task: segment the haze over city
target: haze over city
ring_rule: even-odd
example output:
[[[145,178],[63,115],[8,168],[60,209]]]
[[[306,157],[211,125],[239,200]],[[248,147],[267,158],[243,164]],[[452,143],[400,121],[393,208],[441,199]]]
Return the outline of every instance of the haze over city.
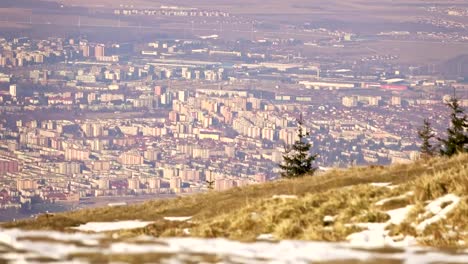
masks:
[[[463,111],[468,108],[468,2],[464,0],[434,1],[406,0],[289,1],[223,0],[181,1],[119,0],[1,0],[0,5],[0,223],[35,218],[44,215],[93,208],[117,208],[150,200],[160,203],[198,195],[254,189],[270,182],[284,182],[285,155],[298,140],[298,127],[305,132],[299,141],[308,143],[307,153],[311,154],[310,177],[320,177],[332,171],[364,167],[407,166],[421,160],[421,138],[418,134],[425,119],[430,121],[434,149],[442,144],[450,121],[450,103],[455,98]],[[150,220],[143,217],[123,218],[113,220]],[[0,228],[0,263],[3,263],[1,232]],[[291,195],[303,195],[290,186]],[[224,237],[213,231],[209,237]]]

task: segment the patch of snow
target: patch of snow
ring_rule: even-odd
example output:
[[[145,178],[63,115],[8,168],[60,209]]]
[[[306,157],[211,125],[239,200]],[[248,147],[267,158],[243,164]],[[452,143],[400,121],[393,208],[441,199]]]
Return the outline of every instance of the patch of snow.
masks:
[[[324,216],[323,221],[324,222],[329,223],[333,223],[335,221],[336,217],[337,216],[333,216],[328,215]]]
[[[391,243],[391,238],[388,237],[385,232],[381,232],[383,231],[379,229],[368,229],[370,230],[366,230],[359,232],[351,234],[346,238],[350,243],[350,245],[358,247],[368,248],[369,247],[374,247],[379,248],[384,247]]]
[[[405,247],[415,245],[416,242],[414,238],[409,236],[401,238],[399,237],[392,237],[388,235],[389,231],[384,229],[390,224],[399,224],[405,220],[406,216],[413,206],[410,205],[405,207],[387,211],[385,212],[391,217],[388,221],[384,223],[362,223],[352,224],[352,225],[363,228],[368,229],[362,231],[351,234],[346,238],[350,243],[351,245],[359,247],[368,248],[377,248],[389,246],[394,247]],[[349,226],[350,224],[346,225]]]
[[[273,195],[272,198],[275,199],[296,199],[299,197],[296,195],[286,195],[282,194],[284,195]]]
[[[193,217],[191,216],[187,216],[185,217],[164,217],[164,220],[171,221],[177,222],[176,221],[182,222],[190,220]]]
[[[427,263],[442,262],[466,263],[467,253],[463,254],[453,255],[440,252],[424,252],[423,248],[414,247],[403,249],[401,253],[378,253],[361,249],[357,250],[354,247],[344,243],[335,243],[304,241],[298,241],[284,240],[277,243],[265,242],[245,243],[223,239],[177,238],[168,238],[160,241],[167,243],[167,246],[155,245],[134,245],[126,243],[118,243],[118,245],[111,246],[108,250],[103,251],[104,254],[112,254],[124,252],[130,253],[146,253],[150,252],[169,253],[177,254],[181,252],[196,254],[209,254],[236,259],[243,260],[242,263],[251,263],[259,259],[265,260],[260,263],[299,263],[326,262],[351,260],[356,261],[371,261],[377,258],[382,258],[400,260],[406,263],[419,263],[423,264]]]
[[[77,227],[73,227],[72,230],[73,229],[86,232],[101,232],[121,230],[129,229],[142,228],[154,223],[153,221],[128,220],[128,221],[106,222],[89,222],[85,224],[83,224]]]
[[[410,191],[402,195],[388,198],[383,199],[375,203],[375,205],[380,206],[384,205],[386,203],[394,200],[398,200],[406,198],[411,196],[414,195],[414,192]]]
[[[188,235],[190,235],[190,229],[188,228],[184,228],[183,230],[183,234]]]
[[[80,233],[70,234],[52,231],[26,231],[15,229],[0,230],[2,241],[7,241],[12,248],[25,250],[25,253],[0,253],[0,259],[7,259],[13,263],[27,263],[28,256],[41,257],[47,257],[55,259],[60,263],[87,263],[87,258],[70,259],[69,255],[83,253],[99,253],[104,255],[119,254],[125,254],[132,255],[150,253],[168,255],[168,263],[182,263],[193,255],[209,255],[218,256],[224,259],[234,259],[244,263],[254,263],[261,259],[261,263],[300,263],[345,261],[370,262],[379,259],[389,259],[407,263],[427,264],[436,262],[465,263],[468,256],[468,252],[452,253],[447,253],[428,248],[416,247],[403,247],[401,252],[377,252],[370,250],[355,249],[356,244],[285,240],[274,243],[263,241],[252,243],[245,243],[223,239],[181,238],[170,238],[160,239],[145,237],[145,243],[133,242],[113,242],[94,247],[81,247],[69,244],[53,243],[37,240],[23,240],[21,237],[42,236],[46,233],[51,233],[54,237],[63,235],[64,238],[83,239],[98,239],[103,234],[92,234]],[[384,244],[380,241],[388,239],[370,235],[367,241]]]
[[[392,185],[392,183],[390,182],[373,182],[375,183],[370,183],[370,186],[379,187],[386,187],[390,189],[393,189],[397,187],[397,185]]]
[[[38,238],[53,239],[59,242],[80,242],[84,244],[93,245],[99,244],[99,239],[105,237],[97,234],[69,233],[65,233],[53,231],[28,231],[16,229],[8,229],[4,230],[0,229],[0,243],[3,243],[17,250],[23,250],[27,252],[26,254],[34,254],[51,258],[56,259],[62,259],[71,254],[77,253],[98,252],[99,249],[94,247],[81,247],[73,244],[34,240],[24,239],[29,237]],[[23,257],[26,255],[22,254],[20,255]],[[4,256],[0,254],[0,258]]]
[[[387,211],[385,212],[390,216],[390,220],[387,223],[398,225],[402,223],[405,219],[409,212],[414,206],[415,205],[408,205],[408,206],[401,208],[396,209]]]
[[[10,252],[2,255],[0,255],[1,256],[1,260],[4,260],[15,261],[15,263],[28,263],[27,260],[33,258],[37,258],[41,256],[41,255],[34,253],[28,253],[24,254],[15,252]],[[11,262],[6,262],[9,263]]]
[[[433,201],[428,204],[425,208],[426,212],[422,217],[427,217],[431,212],[434,216],[423,221],[416,226],[416,230],[420,232],[424,231],[424,229],[428,226],[445,218],[448,213],[455,209],[460,201],[460,197],[456,195],[452,194],[447,194],[444,196],[440,197]],[[441,205],[448,202],[452,202],[450,204],[443,208],[442,209]]]
[[[378,187],[384,187],[388,186],[392,184],[391,182],[373,182],[375,183],[370,183],[371,186]]]
[[[349,242],[351,246],[362,248],[382,248],[386,247],[403,248],[416,245],[416,240],[413,236],[397,237],[392,237],[388,235],[388,231],[380,228],[375,228],[351,234],[346,238]]]
[[[59,241],[72,242],[80,242],[87,245],[95,245],[98,241],[100,239],[104,238],[105,236],[101,234],[95,234],[73,233],[66,233],[54,231],[39,231],[31,230],[9,229],[4,230],[0,229],[0,243],[8,245],[13,245],[17,240],[20,237],[45,238]]]
[[[275,240],[275,238],[273,234],[261,234],[255,239],[260,240]]]

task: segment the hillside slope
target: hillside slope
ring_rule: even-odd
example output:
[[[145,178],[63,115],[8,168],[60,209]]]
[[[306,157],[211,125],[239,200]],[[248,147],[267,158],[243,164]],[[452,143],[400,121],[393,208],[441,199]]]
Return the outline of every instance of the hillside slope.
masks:
[[[369,242],[385,245],[403,245],[412,241],[423,245],[460,247],[466,248],[468,244],[468,155],[464,154],[453,158],[435,158],[430,160],[385,167],[381,166],[357,167],[344,170],[334,170],[321,175],[291,180],[284,180],[240,188],[236,188],[223,192],[214,192],[165,200],[157,200],[135,205],[82,210],[55,215],[41,216],[34,220],[25,220],[4,224],[3,228],[37,229],[71,231],[69,228],[90,222],[100,222],[130,220],[152,221],[152,224],[139,228],[109,232],[109,236],[125,239],[144,234],[158,237],[169,236],[222,237],[250,242],[257,239],[293,239],[335,241],[349,240],[354,243]],[[191,216],[190,221],[169,221],[164,217]]]

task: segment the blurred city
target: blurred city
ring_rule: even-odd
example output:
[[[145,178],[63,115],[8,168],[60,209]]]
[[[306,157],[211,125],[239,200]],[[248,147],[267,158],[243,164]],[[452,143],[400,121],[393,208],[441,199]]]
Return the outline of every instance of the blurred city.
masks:
[[[315,164],[321,172],[331,168],[411,162],[419,156],[417,130],[428,117],[440,137],[447,125],[449,110],[444,104],[455,92],[464,108],[468,106],[468,46],[468,7],[422,4],[412,24],[375,28],[366,32],[334,24],[308,22],[298,17],[286,23],[274,21],[264,15],[242,14],[207,5],[199,6],[116,4],[94,6],[74,5],[72,1],[25,1],[1,3],[0,65],[0,212],[0,222],[25,217],[39,212],[68,210],[93,206],[116,205],[214,190],[221,190],[269,181],[279,177],[279,168],[285,148],[296,140],[297,120],[302,116],[313,152],[318,154]],[[451,54],[439,54],[439,47],[450,50]],[[400,43],[412,45],[405,50]]]

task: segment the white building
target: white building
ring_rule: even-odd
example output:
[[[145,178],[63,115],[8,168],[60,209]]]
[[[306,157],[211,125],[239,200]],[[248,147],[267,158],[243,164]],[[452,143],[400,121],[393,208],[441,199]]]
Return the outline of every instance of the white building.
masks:
[[[16,97],[17,95],[17,88],[16,84],[13,84],[9,86],[9,92],[12,97]]]

